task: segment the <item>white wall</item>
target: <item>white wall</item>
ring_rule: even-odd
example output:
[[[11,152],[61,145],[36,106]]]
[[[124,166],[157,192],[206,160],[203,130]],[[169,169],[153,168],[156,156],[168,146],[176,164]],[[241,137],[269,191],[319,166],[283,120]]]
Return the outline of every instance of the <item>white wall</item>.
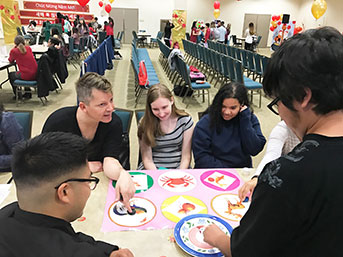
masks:
[[[327,10],[322,17],[317,20],[316,21],[311,12],[311,7],[314,0],[302,0],[299,10],[299,21],[304,23],[306,29],[315,28],[321,26],[331,26],[336,28],[342,32],[343,30],[343,0],[326,0],[327,4]]]

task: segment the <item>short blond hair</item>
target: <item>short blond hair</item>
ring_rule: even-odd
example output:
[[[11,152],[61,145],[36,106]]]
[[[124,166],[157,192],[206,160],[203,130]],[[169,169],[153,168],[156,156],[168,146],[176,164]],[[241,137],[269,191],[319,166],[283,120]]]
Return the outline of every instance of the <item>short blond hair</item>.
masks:
[[[94,72],[87,72],[86,74],[79,78],[77,82],[76,83],[76,89],[78,101],[81,102],[88,104],[90,100],[92,97],[92,90],[95,89],[102,91],[106,93],[110,93],[113,94],[112,90],[112,86],[110,82],[104,77]]]

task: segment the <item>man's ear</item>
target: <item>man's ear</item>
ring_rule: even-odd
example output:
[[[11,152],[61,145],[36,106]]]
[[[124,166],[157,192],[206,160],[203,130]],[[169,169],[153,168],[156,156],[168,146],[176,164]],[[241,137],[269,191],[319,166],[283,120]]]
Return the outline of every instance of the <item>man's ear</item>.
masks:
[[[312,96],[312,91],[308,88],[303,89],[305,90],[305,95],[300,105],[304,110],[308,110],[313,108],[313,106],[311,102],[310,103]]]
[[[85,111],[86,107],[86,104],[83,102],[79,102],[79,108],[83,111]]]
[[[62,202],[63,203],[70,203],[71,189],[70,185],[67,183],[63,183],[57,190],[56,194],[58,201]]]

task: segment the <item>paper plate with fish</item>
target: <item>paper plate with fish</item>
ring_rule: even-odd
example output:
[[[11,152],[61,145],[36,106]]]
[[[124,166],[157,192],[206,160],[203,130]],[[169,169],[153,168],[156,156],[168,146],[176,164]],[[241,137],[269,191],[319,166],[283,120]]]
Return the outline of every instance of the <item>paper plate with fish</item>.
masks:
[[[218,217],[212,215],[206,214],[193,214],[195,215],[190,215],[180,220],[176,225],[174,231],[174,236],[177,243],[184,251],[193,256],[219,257],[223,255],[219,250],[204,242],[203,237],[203,233],[206,227],[212,224],[216,224],[225,234],[230,235],[232,232],[232,227],[226,222],[222,219]]]
[[[248,209],[250,205],[250,201],[240,201],[238,195],[226,193],[225,194],[221,194],[214,197],[211,202],[211,206],[214,211],[221,217],[232,221],[239,222],[244,215]]]

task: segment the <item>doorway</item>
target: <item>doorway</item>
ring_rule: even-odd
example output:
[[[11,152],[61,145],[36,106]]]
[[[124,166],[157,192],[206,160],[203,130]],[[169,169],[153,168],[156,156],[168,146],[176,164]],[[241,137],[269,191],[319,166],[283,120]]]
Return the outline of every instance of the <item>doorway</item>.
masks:
[[[164,32],[167,22],[169,22],[170,19],[161,19],[160,22],[160,31]]]
[[[243,29],[242,34],[243,38],[245,36],[245,32],[250,22],[254,23],[255,30],[257,35],[262,36],[261,40],[259,44],[259,47],[263,48],[267,47],[269,31],[269,26],[271,18],[271,14],[245,14]]]
[[[133,30],[138,31],[138,13],[139,15],[138,9],[130,8],[112,8],[111,13],[110,11],[110,16],[114,21],[114,36],[116,37],[117,33],[124,30],[124,34],[122,39],[122,43],[129,44],[131,43],[133,38],[132,36],[132,32]]]

